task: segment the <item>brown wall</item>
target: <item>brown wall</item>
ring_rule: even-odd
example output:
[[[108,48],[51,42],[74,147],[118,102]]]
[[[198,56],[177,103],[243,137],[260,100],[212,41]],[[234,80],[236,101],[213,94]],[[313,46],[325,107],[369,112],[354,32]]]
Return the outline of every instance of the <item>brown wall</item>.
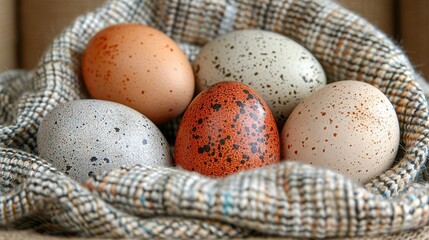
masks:
[[[52,39],[66,26],[69,24],[79,15],[98,6],[105,1],[103,0],[19,0],[19,4],[18,15],[20,20],[19,23],[19,37],[20,41],[19,46],[19,65],[23,68],[30,68],[34,67],[43,52],[49,44]]]
[[[1,31],[0,38],[0,71],[2,71],[16,67],[16,42],[15,13],[15,0],[0,0],[0,33]]]
[[[401,37],[402,46],[412,61],[412,62],[417,70],[422,72],[426,79],[429,79],[429,0],[400,0],[399,5],[401,19],[398,25],[398,30]]]

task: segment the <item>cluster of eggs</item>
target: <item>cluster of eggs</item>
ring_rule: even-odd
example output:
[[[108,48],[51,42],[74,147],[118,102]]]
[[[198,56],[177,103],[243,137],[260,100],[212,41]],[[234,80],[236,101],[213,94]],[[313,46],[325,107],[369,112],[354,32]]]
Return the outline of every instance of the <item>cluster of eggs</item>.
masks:
[[[94,35],[87,45],[82,60],[83,79],[88,91],[93,99],[72,101],[58,106],[45,117],[38,131],[38,149],[41,156],[78,181],[82,181],[93,174],[120,166],[137,164],[167,166],[177,166],[209,176],[219,177],[254,168],[277,163],[282,159],[304,162],[315,166],[329,168],[349,176],[359,182],[365,182],[389,168],[396,155],[399,142],[399,127],[394,108],[383,93],[371,85],[356,81],[341,81],[328,84],[322,66],[309,51],[294,41],[280,34],[261,30],[244,30],[232,32],[212,40],[203,47],[192,64],[175,42],[163,33],[151,27],[138,24],[121,24],[108,27]],[[182,116],[175,143],[174,154],[170,153],[170,147],[157,126],[179,116]]]

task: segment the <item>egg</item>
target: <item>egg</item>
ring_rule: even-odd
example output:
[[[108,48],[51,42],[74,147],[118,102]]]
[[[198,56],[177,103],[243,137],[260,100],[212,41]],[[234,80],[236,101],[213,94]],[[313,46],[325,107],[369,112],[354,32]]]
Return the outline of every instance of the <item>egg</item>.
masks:
[[[82,61],[83,80],[92,98],[117,102],[128,106],[142,113],[156,124],[165,122],[182,114],[192,99],[194,92],[194,77],[191,65],[183,52],[173,40],[163,33],[151,27],[139,24],[118,24],[106,28],[95,34],[86,46]]]
[[[232,32],[217,38],[204,45],[193,63],[197,92],[201,91],[216,83],[223,81],[237,81],[249,86],[259,93],[269,106],[279,126],[283,126],[286,119],[295,106],[305,97],[326,84],[326,77],[323,68],[314,56],[308,50],[291,39],[277,33],[261,30],[242,30]]]
[[[394,108],[388,99],[380,90],[369,84],[362,82],[349,80],[331,83],[304,99],[293,111],[286,122],[281,134],[282,144],[282,151],[284,159],[300,161],[318,167],[329,168],[347,176],[360,183],[364,183],[382,173],[392,165],[398,149],[400,137],[400,131],[397,116]]]
[[[135,110],[121,104],[100,100],[88,100],[71,101],[60,105],[47,114],[40,125],[37,136],[37,144],[39,155],[50,162],[57,168],[76,180],[82,182],[93,174],[99,173],[123,166],[141,165],[160,166],[172,166],[173,162],[169,146],[165,138],[155,125],[147,118]]]
[[[177,133],[174,155],[176,164],[187,170],[199,172],[204,175],[218,177],[225,176],[242,171],[276,163],[280,161],[280,142],[279,133],[273,116],[263,99],[252,89],[238,82],[221,82],[200,93],[191,103],[185,112]]]

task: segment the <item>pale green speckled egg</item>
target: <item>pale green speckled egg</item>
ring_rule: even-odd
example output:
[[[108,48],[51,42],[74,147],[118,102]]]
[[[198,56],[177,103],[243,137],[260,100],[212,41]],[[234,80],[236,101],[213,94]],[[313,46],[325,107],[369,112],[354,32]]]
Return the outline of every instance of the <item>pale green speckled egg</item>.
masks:
[[[260,30],[242,30],[232,32],[221,36],[207,43],[201,50],[193,63],[193,67],[196,79],[196,87],[199,92],[219,82],[226,81],[236,81],[245,84],[258,92],[268,105],[276,120],[278,126],[282,126],[293,109],[302,99],[326,84],[326,76],[320,63],[307,49],[288,37],[273,32]]]

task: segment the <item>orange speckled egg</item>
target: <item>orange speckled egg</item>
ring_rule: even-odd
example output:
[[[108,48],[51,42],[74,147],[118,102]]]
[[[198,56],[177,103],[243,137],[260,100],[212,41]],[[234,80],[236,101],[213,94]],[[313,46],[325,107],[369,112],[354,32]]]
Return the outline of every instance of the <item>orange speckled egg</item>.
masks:
[[[280,139],[275,120],[267,105],[259,95],[252,89],[241,83],[235,82],[221,82],[200,93],[191,103],[185,113],[179,127],[175,147],[175,158],[176,164],[187,170],[195,171],[208,176],[226,176],[241,171],[280,162]]]
[[[120,103],[135,109],[143,114],[156,124],[161,123],[178,116],[184,111],[192,99],[194,91],[194,78],[191,65],[186,56],[173,40],[163,33],[151,27],[139,24],[118,24],[106,28],[94,35],[87,45],[83,56],[82,67],[84,81],[91,97]]]

